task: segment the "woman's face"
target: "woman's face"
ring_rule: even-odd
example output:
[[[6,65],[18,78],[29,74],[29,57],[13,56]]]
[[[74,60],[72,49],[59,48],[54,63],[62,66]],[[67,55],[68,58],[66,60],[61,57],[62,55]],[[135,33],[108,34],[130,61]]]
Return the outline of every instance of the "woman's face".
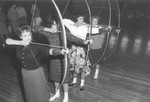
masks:
[[[58,27],[57,26],[56,22],[54,21],[51,28],[55,29],[56,31]]]
[[[77,18],[78,23],[83,23],[84,21],[84,17],[80,16]]]
[[[97,18],[93,18],[92,21],[92,25],[98,25],[98,19]]]
[[[77,47],[74,45],[72,45],[72,50],[76,50]]]
[[[32,39],[32,35],[30,31],[23,31],[20,38],[24,41],[26,41],[30,42]]]

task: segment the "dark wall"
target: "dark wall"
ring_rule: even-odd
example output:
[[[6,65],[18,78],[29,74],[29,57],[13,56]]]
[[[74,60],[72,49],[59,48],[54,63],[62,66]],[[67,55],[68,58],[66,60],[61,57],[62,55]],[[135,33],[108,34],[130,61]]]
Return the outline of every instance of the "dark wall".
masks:
[[[119,1],[119,5],[121,9],[121,24],[124,25],[130,25],[131,23],[135,23],[135,25],[137,25],[136,23],[143,24],[147,24],[150,18],[150,6],[145,6],[149,4],[150,0],[148,1],[144,0],[144,2],[140,1],[135,3],[126,2],[129,0],[117,0]],[[67,8],[66,9],[63,16],[64,17],[70,18],[74,20],[75,22],[75,15],[80,12],[82,12],[85,16],[85,20],[88,24],[89,20],[89,15],[86,4],[85,4],[84,0],[81,0],[83,2],[79,2],[81,1],[79,0],[70,0],[69,4],[68,5],[67,4],[68,2],[68,0],[55,0],[58,5],[58,6],[62,14],[66,6],[67,5]],[[94,15],[100,14],[98,15],[101,17],[100,22],[103,24],[108,24],[110,12],[109,14],[109,8],[107,0],[105,0],[104,5],[102,5],[104,0],[87,0],[90,5],[90,8],[93,16]],[[3,7],[3,9],[5,12],[6,15],[8,10],[15,2],[25,8],[26,11],[28,16],[28,22],[30,25],[31,19],[31,12],[30,14],[31,5],[34,4],[35,1],[34,0],[30,0],[24,1],[26,0],[9,1],[5,0],[6,1],[0,1],[0,3]],[[45,19],[47,14],[52,12],[56,13],[56,9],[55,9],[53,4],[52,4],[51,0],[47,0],[41,1],[43,0],[37,0],[37,4],[41,9],[41,16],[45,25],[46,20]],[[116,25],[118,24],[118,19],[119,19],[117,15],[118,13],[116,3],[115,4],[114,0],[110,0],[111,2],[112,13],[111,14],[111,24]],[[145,15],[141,19],[143,20],[139,20],[137,17],[137,11]],[[128,17],[129,14],[133,15],[134,18],[133,18],[129,20]],[[124,9],[124,5],[128,5],[125,7]],[[140,21],[144,22],[142,23],[138,21]],[[126,23],[131,22],[128,24]],[[133,22],[130,21],[133,20]],[[93,1],[95,1],[94,3]],[[101,2],[98,2],[99,1]],[[102,6],[104,7],[101,7]]]

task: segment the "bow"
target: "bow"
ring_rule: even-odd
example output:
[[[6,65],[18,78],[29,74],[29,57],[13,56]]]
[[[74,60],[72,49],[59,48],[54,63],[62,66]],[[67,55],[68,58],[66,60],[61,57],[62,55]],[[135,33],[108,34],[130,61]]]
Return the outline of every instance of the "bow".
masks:
[[[70,0],[68,0],[68,1],[63,11],[62,16],[64,16],[66,10],[70,2]]]
[[[64,48],[67,49],[67,43],[66,32],[65,27],[62,20],[62,16],[58,7],[54,0],[52,0],[52,2],[54,5],[56,9],[60,19],[63,31],[64,44]],[[56,90],[58,91],[60,89],[64,82],[67,74],[67,65],[68,63],[67,58],[67,54],[65,54],[65,69],[63,78],[61,83],[58,89]]]
[[[41,68],[39,68],[40,73],[49,92],[50,92],[51,95],[51,91],[47,83],[47,81],[46,82],[45,76],[42,69]],[[35,15],[35,9],[36,9],[37,0],[35,0],[34,7],[33,7],[33,11],[32,11],[32,18],[31,18],[30,28],[32,28],[32,25],[33,25],[34,14]],[[38,61],[36,60],[35,56],[30,46],[31,52],[36,62],[37,66],[39,67]],[[32,30],[32,29],[31,29]]]
[[[115,45],[112,51],[109,56],[104,59],[103,61],[105,61],[111,57],[114,53],[116,50],[118,43],[119,36],[120,32],[117,32],[117,34],[116,39],[117,37],[115,44]],[[118,28],[120,28],[120,10],[118,2],[115,0],[116,4],[117,4],[118,12],[118,19],[119,17],[118,22]]]
[[[99,61],[101,61],[105,54],[108,46],[110,37],[110,32],[112,31],[108,31],[107,34],[107,38],[104,50],[101,56],[97,62],[93,64],[93,67],[95,67]],[[110,0],[108,0],[109,8],[109,21],[108,28],[111,28],[111,10],[112,12],[111,7]]]
[[[90,13],[91,15],[90,5],[92,1],[93,0],[90,0],[89,4],[88,5],[87,0],[85,0],[86,4],[88,9],[86,9],[86,12],[85,10],[84,16],[86,16],[87,10],[88,10],[90,16]],[[91,22],[90,23],[91,25]]]
[[[85,0],[85,2],[87,6],[89,14],[90,18],[89,16],[90,20],[90,29],[88,37],[89,40],[91,38],[92,28],[92,20],[91,11],[88,3],[87,0]],[[87,64],[89,52],[90,48],[90,44],[88,44],[86,56],[85,62],[85,66]]]
[[[98,14],[99,16],[102,10],[102,8],[106,0],[103,0],[103,3],[102,4],[99,12]]]
[[[32,28],[34,16],[35,15],[35,11],[37,2],[37,0],[35,0],[35,2],[33,8],[31,21],[30,26]]]

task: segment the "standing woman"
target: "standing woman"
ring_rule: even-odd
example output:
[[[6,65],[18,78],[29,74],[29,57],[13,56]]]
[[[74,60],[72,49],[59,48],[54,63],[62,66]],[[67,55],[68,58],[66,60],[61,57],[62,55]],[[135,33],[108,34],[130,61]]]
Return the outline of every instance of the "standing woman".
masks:
[[[25,98],[27,102],[48,102],[48,101],[50,97],[50,93],[48,89],[47,83],[44,75],[44,71],[39,62],[40,62],[40,56],[41,54],[52,55],[57,55],[64,54],[65,52],[65,50],[56,49],[52,49],[52,48],[35,45],[29,45],[29,44],[32,40],[32,34],[29,26],[24,26],[20,28],[20,32],[19,35],[21,39],[21,41],[10,39],[11,38],[6,39],[6,44],[11,45],[17,45],[16,48],[16,50],[17,56],[22,66],[22,78],[25,91]]]
[[[106,29],[99,25],[99,23],[100,17],[98,16],[93,16],[92,19],[92,31],[91,38],[93,41],[93,42],[90,47],[90,50],[89,55],[90,61],[92,65],[95,69],[94,79],[97,79],[98,77],[100,67],[101,63],[101,61],[99,60],[101,56],[103,51],[102,52],[102,48],[103,40],[105,39],[103,39],[106,33],[99,32],[101,31],[99,30],[103,30]]]
[[[61,36],[62,36],[61,33],[58,33],[58,24],[57,26],[58,21],[56,16],[49,14],[47,17],[47,27],[37,26],[33,27],[37,29],[34,30],[39,32],[37,33],[44,35],[48,40],[49,44],[56,46],[61,46],[62,44],[62,40],[63,40]],[[59,88],[61,81],[62,83],[63,74],[65,70],[64,65],[64,56],[60,55],[61,56],[55,56],[51,58],[50,59],[50,79],[53,83],[54,81],[55,92],[56,92],[49,100],[49,101],[53,101],[57,98],[60,97],[60,92]],[[64,95],[64,99],[63,102],[68,102],[69,99],[68,94],[68,83],[70,78],[69,71],[68,69],[67,72],[65,80],[63,84]]]
[[[100,66],[102,63],[102,61],[100,59],[103,53],[102,46],[104,38],[105,35],[103,34],[108,34],[106,33],[112,31],[116,32],[119,31],[120,33],[120,30],[115,28],[111,26],[112,27],[108,27],[100,25],[99,24],[100,17],[96,15],[92,17],[92,31],[91,38],[93,41],[93,42],[90,46],[90,50],[89,55],[90,61],[93,67],[95,68],[94,79],[97,79],[98,77],[99,72],[100,68]],[[103,61],[103,58],[102,59]]]
[[[0,4],[0,40],[1,40],[5,37],[7,36],[8,32],[8,30],[6,24],[6,18],[5,14],[2,10],[2,6]]]
[[[73,74],[73,80],[71,84],[70,85],[71,88],[72,86],[76,85],[77,81],[77,76],[81,71],[81,76],[80,91],[83,91],[84,89],[85,77],[88,72],[89,74],[90,68],[89,69],[90,64],[87,64],[87,66],[85,66],[86,57],[85,50],[84,46],[82,46],[74,44],[71,49],[71,51],[72,49],[71,54],[75,54],[74,55],[70,55],[70,60],[73,60],[71,61],[70,62],[71,66],[74,71]],[[88,31],[88,26],[84,21],[84,15],[82,14],[78,14],[76,18],[76,22],[71,21],[73,20],[67,19],[63,19],[63,22],[64,24],[68,29],[71,33],[73,35],[83,40],[84,42],[86,39],[86,38]]]
[[[34,27],[37,32],[47,37],[47,38],[49,42],[49,44],[56,46],[62,46],[62,39],[63,41],[62,36],[63,36],[61,32],[60,33],[59,28],[60,30],[57,17],[55,14],[48,14],[47,19],[47,27],[37,26]],[[62,82],[63,75],[64,71],[64,56],[56,56],[50,59],[50,81],[51,79],[54,83],[55,89],[56,92],[54,96],[50,98],[50,101],[52,101],[59,97],[60,97],[60,90],[58,90],[59,87],[61,82]],[[71,69],[67,68],[67,75],[63,84],[64,97],[63,102],[67,102],[69,101],[68,92],[68,85],[70,78],[70,70]],[[87,41],[84,42],[82,39],[80,39],[67,33],[67,40],[69,40],[69,41],[83,45],[87,44],[89,42]]]

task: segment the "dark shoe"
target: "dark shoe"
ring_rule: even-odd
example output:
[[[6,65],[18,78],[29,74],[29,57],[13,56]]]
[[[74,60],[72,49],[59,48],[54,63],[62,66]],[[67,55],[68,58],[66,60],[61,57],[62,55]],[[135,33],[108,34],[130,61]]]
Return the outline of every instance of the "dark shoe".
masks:
[[[72,87],[76,85],[76,83],[73,83],[69,84],[69,87]]]
[[[80,86],[80,91],[84,91],[84,86]]]

